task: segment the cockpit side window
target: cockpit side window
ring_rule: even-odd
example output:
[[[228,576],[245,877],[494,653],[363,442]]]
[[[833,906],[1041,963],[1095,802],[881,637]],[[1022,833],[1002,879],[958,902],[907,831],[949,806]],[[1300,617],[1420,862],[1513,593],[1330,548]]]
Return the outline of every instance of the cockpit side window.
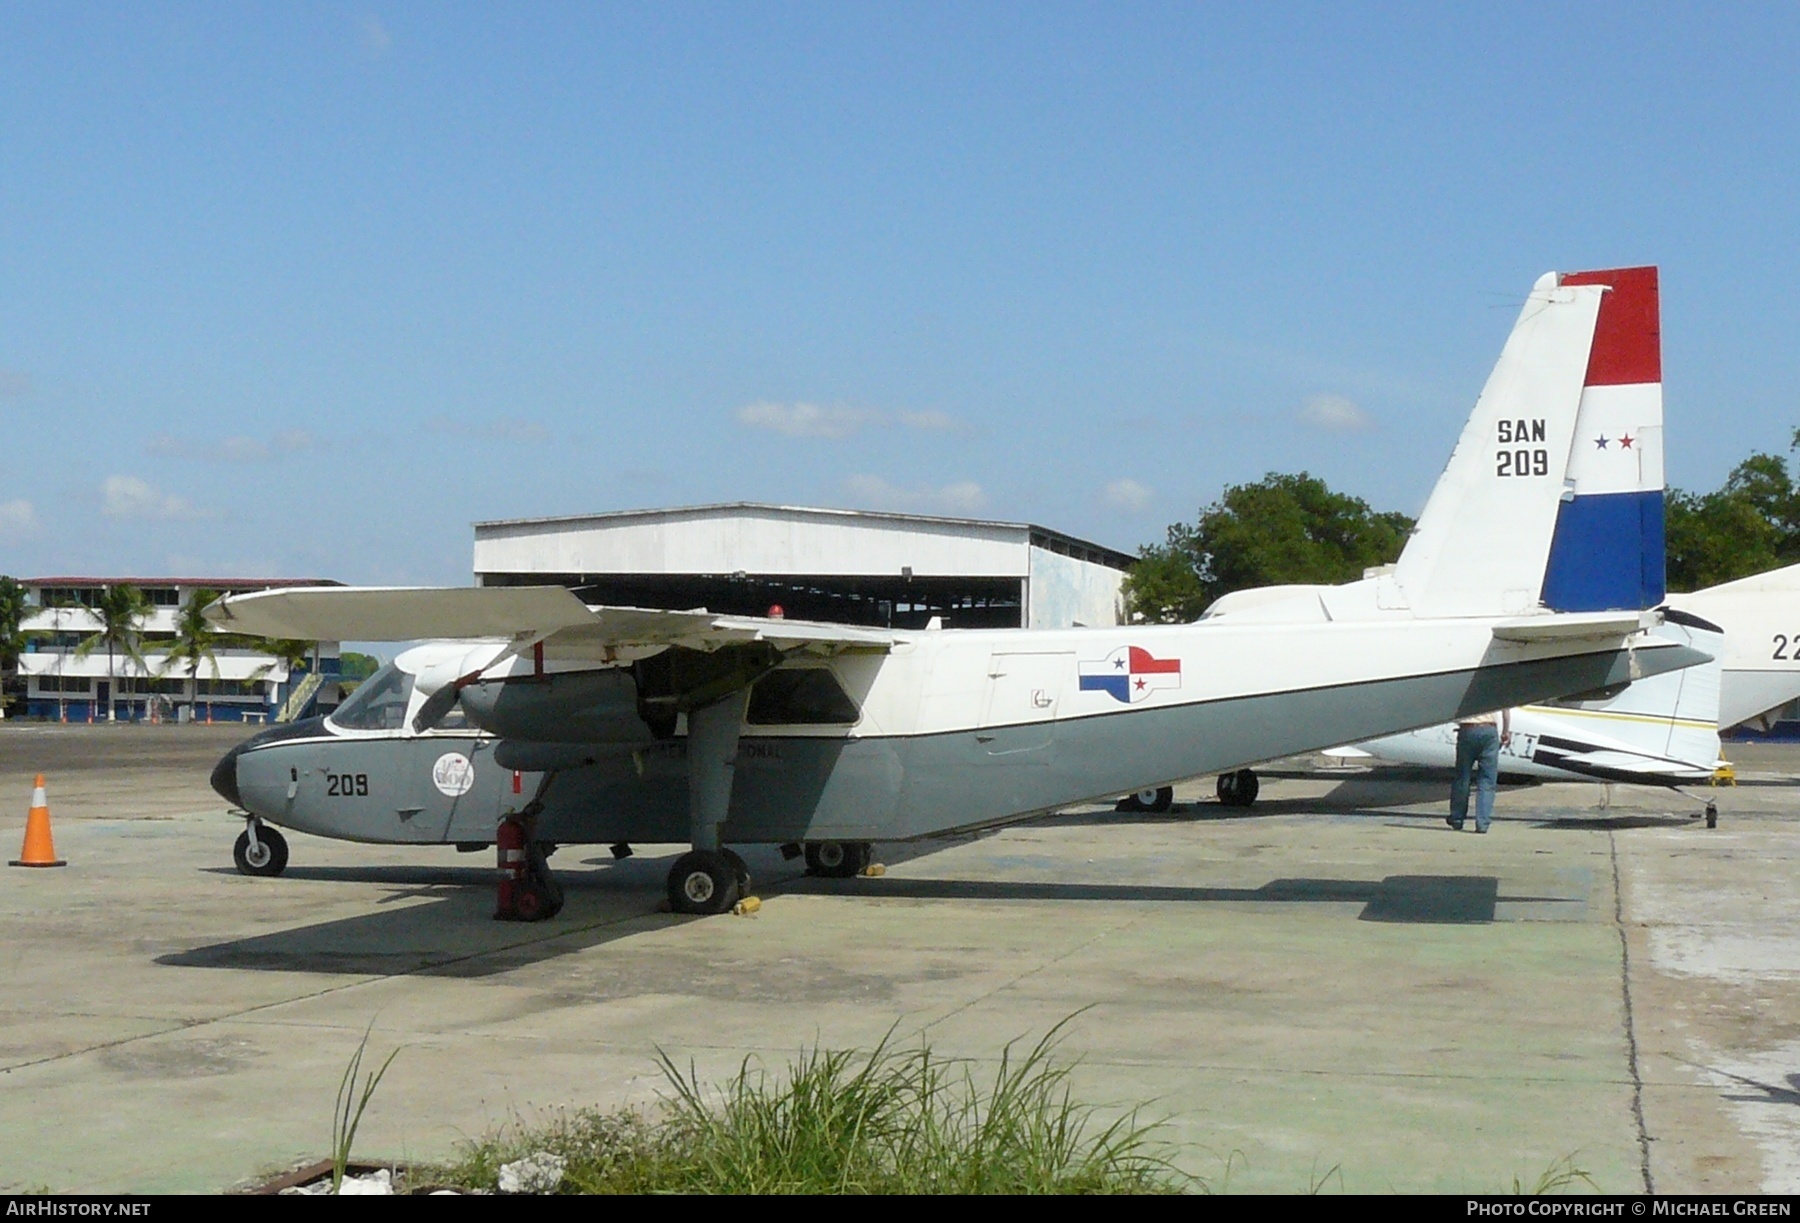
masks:
[[[832,671],[817,667],[811,668],[772,671],[757,680],[749,701],[747,720],[751,725],[846,725],[856,723],[860,717],[860,710],[841,687]]]
[[[345,729],[373,731],[378,730],[395,730],[403,728],[415,678],[401,670],[391,661],[379,669],[358,687],[330,718],[334,724]]]

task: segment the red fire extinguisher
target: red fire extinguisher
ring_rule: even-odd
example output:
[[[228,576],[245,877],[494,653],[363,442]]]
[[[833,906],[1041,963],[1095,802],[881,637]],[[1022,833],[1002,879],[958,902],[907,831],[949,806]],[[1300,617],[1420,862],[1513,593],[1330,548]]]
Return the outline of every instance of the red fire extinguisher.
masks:
[[[531,920],[536,913],[527,914],[522,910],[538,908],[537,899],[529,884],[528,872],[527,831],[522,821],[508,817],[499,823],[496,833],[496,845],[499,873],[497,904],[494,916],[496,920]]]

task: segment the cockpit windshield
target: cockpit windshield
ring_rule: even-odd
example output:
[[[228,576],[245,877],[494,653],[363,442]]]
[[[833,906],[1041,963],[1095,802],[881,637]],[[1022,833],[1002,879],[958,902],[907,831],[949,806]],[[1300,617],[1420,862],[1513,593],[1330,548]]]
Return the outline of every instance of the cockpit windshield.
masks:
[[[414,676],[401,670],[391,661],[382,666],[358,687],[329,719],[333,724],[346,729],[370,731],[403,729],[414,684]]]

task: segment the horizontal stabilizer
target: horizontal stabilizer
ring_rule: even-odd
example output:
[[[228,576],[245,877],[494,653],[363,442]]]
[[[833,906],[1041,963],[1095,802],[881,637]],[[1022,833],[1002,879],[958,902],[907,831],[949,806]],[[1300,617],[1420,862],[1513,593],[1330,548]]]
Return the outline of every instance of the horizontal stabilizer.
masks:
[[[1648,627],[1654,622],[1635,612],[1599,613],[1525,617],[1496,624],[1492,632],[1497,639],[1518,642],[1582,639],[1590,638],[1600,640],[1621,637]],[[1653,646],[1655,642],[1645,642],[1645,648]]]
[[[1643,756],[1624,751],[1604,750],[1561,754],[1540,749],[1536,757],[1539,762],[1603,780],[1628,781],[1639,778],[1660,784],[1671,778],[1686,780],[1705,780],[1711,777],[1713,769],[1682,765],[1667,758]]]

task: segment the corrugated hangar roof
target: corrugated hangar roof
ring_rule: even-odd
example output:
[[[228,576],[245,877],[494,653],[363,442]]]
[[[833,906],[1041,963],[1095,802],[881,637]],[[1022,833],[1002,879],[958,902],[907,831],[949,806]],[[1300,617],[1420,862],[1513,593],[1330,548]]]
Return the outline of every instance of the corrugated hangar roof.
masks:
[[[1029,570],[1029,549],[1033,546],[1108,568],[1125,569],[1136,559],[1129,554],[1029,523],[903,513],[735,502],[708,505],[537,518],[495,520],[474,523],[476,573],[735,573],[831,575],[898,573],[905,569],[919,576],[981,574],[1025,576]]]

